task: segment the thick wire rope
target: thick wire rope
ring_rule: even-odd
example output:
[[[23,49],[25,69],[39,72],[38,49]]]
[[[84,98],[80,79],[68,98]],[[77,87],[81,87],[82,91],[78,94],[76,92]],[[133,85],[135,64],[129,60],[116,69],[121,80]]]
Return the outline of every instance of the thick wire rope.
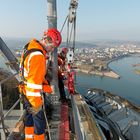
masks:
[[[71,26],[71,28],[69,38],[68,43],[70,44],[72,36],[74,25],[74,21]]]
[[[68,44],[69,38],[69,21],[67,21],[67,38],[66,43],[67,41],[67,47],[69,47],[69,42]]]
[[[60,33],[62,33],[62,32],[67,20],[68,20],[68,15],[67,15],[63,24],[61,28]]]
[[[73,51],[74,53],[75,45],[76,33],[76,17],[75,15],[74,22],[74,33],[73,38],[74,36],[73,41]],[[76,16],[76,13],[75,14]]]

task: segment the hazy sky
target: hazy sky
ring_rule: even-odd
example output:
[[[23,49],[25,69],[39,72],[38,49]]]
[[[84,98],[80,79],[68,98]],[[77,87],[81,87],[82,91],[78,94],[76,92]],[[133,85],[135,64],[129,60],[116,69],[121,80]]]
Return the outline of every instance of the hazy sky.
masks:
[[[110,39],[119,40],[135,40],[140,41],[140,0],[79,0],[79,3],[77,11],[77,34],[76,38],[81,41],[85,41],[89,40],[89,41]],[[5,37],[28,38],[41,38],[43,32],[47,27],[47,0],[0,0],[0,36]],[[58,20],[58,29],[61,28],[67,14],[70,0],[57,0]],[[65,41],[65,37],[64,38]]]

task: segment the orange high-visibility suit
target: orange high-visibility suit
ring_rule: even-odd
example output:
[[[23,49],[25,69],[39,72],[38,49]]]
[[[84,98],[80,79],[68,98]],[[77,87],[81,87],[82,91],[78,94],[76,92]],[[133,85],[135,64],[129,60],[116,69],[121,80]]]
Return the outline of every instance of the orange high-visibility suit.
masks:
[[[66,100],[66,96],[64,86],[64,82],[63,81],[65,77],[65,73],[64,75],[66,69],[65,68],[65,62],[66,60],[64,59],[67,59],[60,54],[62,53],[58,54],[58,84],[60,95],[60,100],[63,102],[67,101]]]
[[[52,91],[51,87],[49,86],[47,81],[45,80],[46,70],[46,60],[45,58],[46,52],[43,48],[39,42],[34,39],[33,41],[32,39],[28,45],[27,51],[28,50],[35,49],[38,49],[42,51],[36,51],[32,52],[26,57],[24,62],[24,66],[21,66],[21,71],[23,72],[22,76],[24,76],[24,83],[23,92],[26,97],[28,101],[27,105],[28,104],[30,104],[33,108],[37,109],[41,107],[43,102],[42,103],[42,99],[40,91],[43,90],[44,92],[51,93]],[[46,125],[44,115],[42,110],[34,116],[28,112],[25,119],[25,140],[43,140],[45,139],[44,135],[45,123]],[[24,53],[21,58],[21,62],[20,65],[22,65],[23,57]]]

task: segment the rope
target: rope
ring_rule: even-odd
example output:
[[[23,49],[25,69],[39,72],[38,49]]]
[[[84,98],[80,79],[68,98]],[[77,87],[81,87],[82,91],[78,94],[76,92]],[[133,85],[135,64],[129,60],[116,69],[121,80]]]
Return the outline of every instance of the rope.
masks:
[[[48,120],[46,114],[45,106],[44,95],[42,94],[43,105],[43,109],[44,115],[46,121],[46,125],[48,130],[49,140],[51,140],[51,134],[49,125]]]
[[[66,40],[67,44],[67,48],[69,46],[68,41],[69,43],[68,39],[69,41],[69,22],[67,22],[67,42]]]

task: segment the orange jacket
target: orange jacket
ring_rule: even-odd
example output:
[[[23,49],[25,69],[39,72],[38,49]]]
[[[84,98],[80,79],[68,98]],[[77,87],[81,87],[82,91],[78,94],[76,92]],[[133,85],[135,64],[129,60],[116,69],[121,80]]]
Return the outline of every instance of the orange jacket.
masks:
[[[40,92],[42,90],[46,90],[43,92],[46,92],[51,93],[52,91],[51,87],[49,86],[47,81],[45,80],[46,70],[46,62],[45,58],[46,52],[39,43],[35,40],[31,40],[28,46],[28,50],[33,49],[38,49],[42,51],[44,53],[42,54],[41,52],[37,51],[31,53],[25,58],[24,65],[24,78],[27,80],[23,82],[26,84],[24,85],[23,92],[33,107],[38,107],[42,105],[42,100]],[[21,63],[19,64],[22,64],[23,56],[21,58]]]

